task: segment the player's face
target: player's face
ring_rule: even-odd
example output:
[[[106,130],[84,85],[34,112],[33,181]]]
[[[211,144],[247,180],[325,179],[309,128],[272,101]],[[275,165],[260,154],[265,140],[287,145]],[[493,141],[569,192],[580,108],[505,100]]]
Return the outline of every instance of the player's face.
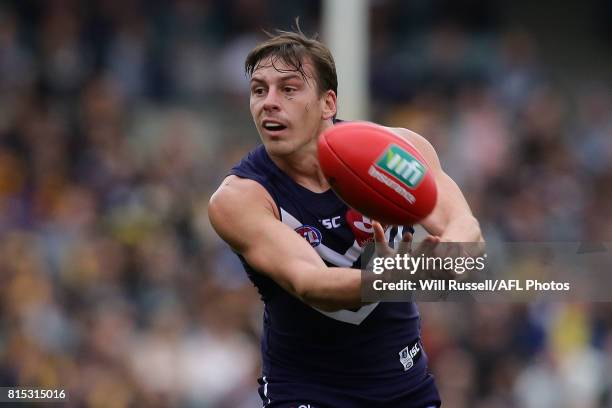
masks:
[[[303,63],[305,76],[280,60],[268,58],[260,62],[253,73],[250,84],[250,109],[257,129],[266,148],[271,155],[287,155],[298,151],[306,146],[313,146],[317,139],[318,135],[336,112],[335,95],[332,90],[320,95],[318,91],[312,65],[307,61]]]

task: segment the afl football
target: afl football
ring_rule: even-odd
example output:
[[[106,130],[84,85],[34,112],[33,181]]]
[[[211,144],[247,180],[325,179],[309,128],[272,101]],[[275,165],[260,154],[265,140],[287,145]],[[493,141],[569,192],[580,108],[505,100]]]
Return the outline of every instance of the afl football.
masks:
[[[318,142],[318,155],[322,170],[335,193],[350,206],[367,216],[383,223],[395,225],[412,225],[429,215],[435,206],[437,198],[437,190],[434,177],[422,155],[410,142],[386,128],[369,122],[348,122],[336,124],[322,133]]]

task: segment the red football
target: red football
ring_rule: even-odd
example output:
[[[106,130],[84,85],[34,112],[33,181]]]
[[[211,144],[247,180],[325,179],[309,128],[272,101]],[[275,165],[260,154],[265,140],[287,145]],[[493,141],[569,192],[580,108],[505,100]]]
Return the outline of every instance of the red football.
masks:
[[[400,225],[412,225],[430,214],[434,207],[437,199],[437,190],[434,178],[423,157],[415,147],[405,139],[382,126],[365,122],[349,122],[335,125],[322,133],[318,142],[318,152],[321,168],[333,189],[347,204],[371,218],[387,224]]]

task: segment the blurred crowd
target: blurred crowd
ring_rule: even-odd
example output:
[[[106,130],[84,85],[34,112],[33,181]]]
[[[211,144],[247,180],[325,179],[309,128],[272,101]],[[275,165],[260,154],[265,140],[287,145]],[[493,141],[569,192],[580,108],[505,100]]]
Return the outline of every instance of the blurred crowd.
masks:
[[[289,28],[298,14],[305,32],[319,31],[320,3],[308,1],[236,0],[118,1],[29,0],[0,3],[0,385],[66,389],[73,407],[259,407],[256,391],[262,304],[235,256],[211,229],[206,212],[208,199],[233,163],[258,142],[257,134],[250,122],[243,59],[263,34],[260,29]],[[494,7],[483,1],[462,1],[463,8],[452,7],[453,2],[372,1],[370,83],[372,91],[373,120],[418,131],[433,143],[445,168],[463,190],[483,228],[487,241],[612,241],[612,98],[608,82],[580,77],[562,87],[551,78],[534,37],[527,30],[503,25]],[[421,303],[425,343],[447,407],[612,407],[612,306],[605,303],[455,304]]]

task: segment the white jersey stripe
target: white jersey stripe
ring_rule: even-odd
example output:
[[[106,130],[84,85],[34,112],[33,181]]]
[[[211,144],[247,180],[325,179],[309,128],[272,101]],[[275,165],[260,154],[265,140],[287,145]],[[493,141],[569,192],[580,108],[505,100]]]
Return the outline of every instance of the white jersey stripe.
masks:
[[[323,259],[339,267],[349,267],[360,257],[360,250],[355,249],[355,244],[347,250],[345,254],[340,254],[322,243],[314,248],[320,256]],[[293,229],[295,229],[303,225],[300,221],[281,207],[281,221]]]
[[[314,248],[321,258],[339,267],[351,267],[361,254],[361,248],[355,240],[352,247],[347,250],[345,254],[341,254],[335,251],[321,243]],[[358,325],[375,309],[379,302],[360,307],[357,311],[343,310],[332,312],[326,312],[316,308],[314,309],[327,316],[333,319],[351,324]],[[303,225],[299,220],[281,207],[281,221],[293,229],[295,229]]]
[[[281,221],[293,229],[299,228],[302,224],[302,223],[280,206],[281,214]]]
[[[269,404],[271,403],[271,400],[268,395],[268,383],[265,375],[262,379],[264,383],[264,388],[263,392],[264,396],[266,399],[263,404],[263,408],[264,408]]]
[[[369,304],[360,308],[356,311],[345,310],[345,309],[332,312],[328,312],[315,308],[314,309],[327,316],[336,320],[351,324],[358,325],[378,306],[379,302]]]
[[[322,244],[321,244],[314,248],[317,252],[321,258],[331,263],[336,266],[341,267],[351,267],[354,261],[350,259],[345,255],[340,254],[336,252]]]
[[[345,256],[346,256],[350,259],[358,259],[361,254],[362,250],[362,249],[361,245],[360,247],[358,243],[355,239],[353,246],[346,251]]]

